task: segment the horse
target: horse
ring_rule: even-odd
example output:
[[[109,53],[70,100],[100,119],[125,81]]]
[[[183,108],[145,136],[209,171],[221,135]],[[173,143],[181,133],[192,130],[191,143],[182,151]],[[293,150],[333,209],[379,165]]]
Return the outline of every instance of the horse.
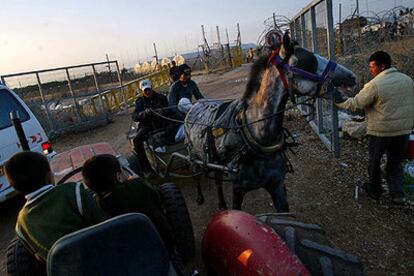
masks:
[[[262,57],[253,64],[244,94],[241,98],[228,102],[217,100],[199,100],[186,115],[184,126],[185,132],[185,140],[190,158],[201,160],[206,164],[211,163],[219,165],[225,168],[233,185],[233,201],[232,208],[241,210],[244,196],[247,192],[260,188],[266,189],[271,197],[277,212],[288,212],[289,208],[284,181],[285,175],[289,165],[285,152],[287,148],[287,136],[283,126],[284,112],[289,99],[294,100],[294,95],[307,96],[315,98],[320,96],[321,84],[326,81],[332,86],[339,87],[354,87],[356,83],[356,75],[348,69],[307,50],[296,46],[286,32],[279,46],[269,54]],[[228,209],[223,194],[223,171],[216,170],[215,175],[220,209]]]

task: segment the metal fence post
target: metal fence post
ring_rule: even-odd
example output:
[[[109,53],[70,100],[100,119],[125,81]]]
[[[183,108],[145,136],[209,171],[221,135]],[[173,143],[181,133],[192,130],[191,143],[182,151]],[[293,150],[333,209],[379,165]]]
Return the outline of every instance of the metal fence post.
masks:
[[[316,19],[315,7],[313,6],[311,9],[311,15],[312,35],[312,50],[313,52],[317,52],[318,46],[317,32]],[[321,98],[317,98],[316,102],[316,106],[318,131],[320,134],[324,132],[323,123],[323,115],[322,104],[322,100]]]
[[[312,51],[315,52],[317,51],[317,33],[316,18],[315,7],[312,7],[310,11],[311,13],[311,19],[312,43]]]
[[[304,48],[308,48],[306,37],[306,30],[305,17],[303,13],[300,17],[301,28],[302,32],[301,34],[302,38],[301,37],[302,41],[302,47]]]
[[[72,97],[74,103],[75,111],[78,122],[81,122],[82,120],[79,106],[78,105],[76,98],[74,94],[74,93],[68,68],[65,69],[68,84],[69,90]]]
[[[40,80],[39,73],[34,74],[36,75],[37,83],[38,87],[42,102],[44,105],[46,110],[46,114],[49,126],[52,132],[53,131],[55,130],[54,127],[53,120],[52,122],[51,117],[48,105],[46,102],[43,92],[42,85]]]
[[[98,93],[99,101],[101,105],[102,109],[102,111],[106,116],[107,114],[107,108],[105,108],[104,102],[103,102],[100,88],[97,77],[95,65],[92,65],[94,81],[97,93]]]
[[[219,26],[216,26],[217,37],[218,41],[218,45],[221,55],[222,60],[221,63],[223,67],[227,67],[226,61],[225,57],[223,44],[221,42]]]
[[[119,68],[118,61],[115,61],[117,74],[121,90],[122,100],[125,104],[125,113],[129,112],[128,111],[128,105],[127,100],[125,95],[125,91],[123,85],[123,83]]]
[[[332,0],[325,0],[326,25],[327,27],[328,56],[330,60],[335,60],[334,36],[333,21],[332,4]],[[340,156],[339,131],[338,122],[338,111],[333,99],[331,103],[332,105],[332,110],[331,115],[332,113],[332,139],[334,154],[335,158]]]

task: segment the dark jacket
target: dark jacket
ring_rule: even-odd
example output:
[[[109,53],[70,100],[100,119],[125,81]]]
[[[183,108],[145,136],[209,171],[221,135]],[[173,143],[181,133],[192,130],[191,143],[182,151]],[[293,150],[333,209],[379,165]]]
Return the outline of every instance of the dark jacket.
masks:
[[[163,210],[160,192],[152,185],[138,178],[135,178],[120,184],[111,192],[103,196],[99,195],[95,196],[97,202],[100,207],[112,217],[127,213],[136,212],[145,214],[152,222],[156,228],[164,242],[168,250],[171,252],[174,243],[171,229],[166,216]]]
[[[137,122],[143,125],[158,128],[165,126],[165,121],[154,113],[146,114],[145,110],[149,108],[154,109],[163,108],[168,107],[168,100],[165,96],[154,91],[154,95],[150,98],[143,96],[138,98],[135,103],[135,110],[132,115],[132,119]],[[162,111],[158,113],[163,113]]]
[[[180,73],[179,72],[179,68],[178,66],[174,66],[170,68],[169,73],[170,76],[173,82],[177,81],[179,78]]]
[[[191,100],[193,95],[197,100],[204,98],[199,89],[197,85],[193,80],[189,80],[189,81],[186,86],[183,86],[180,81],[177,81],[171,85],[169,93],[169,104],[173,106],[176,106],[181,98],[185,97]]]
[[[57,240],[65,235],[103,221],[106,217],[102,211],[96,204],[90,191],[85,189],[83,185],[79,183],[63,183],[65,184],[54,186],[46,191],[39,194],[28,200],[18,214],[16,229],[18,236],[23,240],[30,250],[39,260],[46,261],[49,250]]]

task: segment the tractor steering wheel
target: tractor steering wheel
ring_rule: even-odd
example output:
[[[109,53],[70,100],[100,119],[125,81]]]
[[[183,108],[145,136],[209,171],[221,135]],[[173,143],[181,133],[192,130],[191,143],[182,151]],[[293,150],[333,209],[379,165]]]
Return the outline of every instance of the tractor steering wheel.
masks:
[[[83,167],[84,166],[81,166],[71,171],[62,177],[56,184],[56,185],[60,185],[64,183],[70,178],[78,173],[82,171]],[[121,167],[124,172],[128,174],[128,176],[137,176],[129,167],[123,166]]]
[[[65,183],[69,178],[82,171],[83,167],[84,166],[81,166],[71,171],[65,175],[58,181],[56,185],[59,185]]]

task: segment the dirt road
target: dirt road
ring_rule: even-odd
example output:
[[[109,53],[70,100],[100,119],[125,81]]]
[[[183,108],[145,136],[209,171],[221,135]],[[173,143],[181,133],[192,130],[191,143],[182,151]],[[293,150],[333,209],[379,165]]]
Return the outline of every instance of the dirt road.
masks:
[[[296,213],[297,218],[308,222],[320,224],[325,230],[328,237],[334,245],[348,252],[360,256],[364,266],[364,270],[367,275],[414,275],[414,214],[412,206],[406,207],[393,206],[386,197],[378,202],[369,199],[363,194],[357,202],[352,198],[355,184],[366,180],[366,158],[367,154],[366,143],[346,140],[341,140],[342,156],[338,159],[333,158],[314,133],[307,127],[303,128],[304,120],[299,116],[285,122],[285,126],[293,133],[298,135],[298,141],[301,145],[296,149],[297,155],[289,155],[296,173],[287,175],[286,182],[291,210]],[[59,152],[84,144],[105,141],[110,142],[114,148],[124,155],[130,152],[125,137],[130,121],[129,116],[125,115],[116,118],[115,123],[86,132],[67,136],[56,141],[55,149]],[[198,250],[205,229],[211,216],[218,211],[215,187],[213,183],[206,180],[203,184],[206,202],[199,207],[195,201],[196,197],[195,185],[188,180],[178,182],[185,196],[195,230]],[[249,66],[244,66],[223,75],[200,76],[195,78],[206,97],[227,99],[239,97],[244,90],[247,80]],[[2,266],[0,271],[4,274],[5,249],[8,241],[13,235],[15,217],[21,202],[14,201],[1,206],[0,227]],[[243,209],[252,214],[274,212],[270,198],[265,191],[259,190],[248,193],[244,201]],[[189,268],[203,270],[199,254]],[[231,185],[224,185],[228,204],[231,199]]]

